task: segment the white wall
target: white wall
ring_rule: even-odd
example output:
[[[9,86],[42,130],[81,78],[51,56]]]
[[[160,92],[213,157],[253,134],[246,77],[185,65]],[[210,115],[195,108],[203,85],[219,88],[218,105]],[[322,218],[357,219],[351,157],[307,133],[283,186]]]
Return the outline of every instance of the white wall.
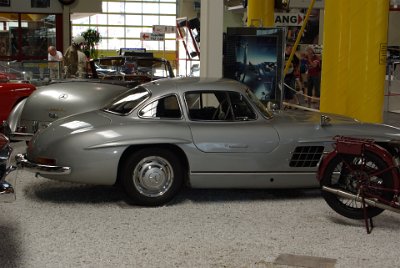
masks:
[[[102,0],[76,0],[74,4],[69,5],[70,11],[72,13],[102,13]],[[54,1],[56,0],[52,0],[50,1]]]
[[[10,0],[10,7],[0,7],[0,12],[8,12],[31,13],[51,13],[58,14],[63,13],[63,5],[57,0],[50,0],[50,8],[31,8],[31,0]],[[72,4],[67,6],[70,10],[71,13],[102,13],[102,0],[77,0]]]

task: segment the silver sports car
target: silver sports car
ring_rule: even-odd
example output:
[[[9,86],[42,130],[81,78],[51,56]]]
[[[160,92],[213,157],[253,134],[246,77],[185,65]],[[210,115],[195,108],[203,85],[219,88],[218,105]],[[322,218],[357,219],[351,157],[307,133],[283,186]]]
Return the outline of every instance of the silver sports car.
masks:
[[[55,180],[108,185],[120,183],[135,203],[143,205],[160,205],[174,197],[183,184],[195,188],[306,188],[319,186],[316,177],[317,168],[323,153],[332,150],[333,137],[337,135],[373,138],[399,158],[400,129],[386,125],[362,123],[347,117],[306,111],[298,112],[279,111],[273,112],[266,108],[245,85],[233,80],[204,80],[197,78],[175,78],[158,80],[138,86],[121,95],[103,109],[70,116],[56,121],[37,133],[29,143],[26,155],[17,155],[17,162],[20,167],[27,168],[44,177]]]
[[[36,131],[45,127],[55,120],[72,114],[79,113],[102,108],[114,98],[128,89],[143,83],[163,78],[175,77],[170,63],[165,59],[150,57],[116,56],[114,57],[104,57],[95,61],[104,69],[109,70],[107,73],[102,72],[95,68],[94,61],[91,61],[94,79],[71,79],[52,82],[51,84],[39,87],[34,93],[14,106],[7,119],[9,127],[5,133],[13,140],[29,140]]]

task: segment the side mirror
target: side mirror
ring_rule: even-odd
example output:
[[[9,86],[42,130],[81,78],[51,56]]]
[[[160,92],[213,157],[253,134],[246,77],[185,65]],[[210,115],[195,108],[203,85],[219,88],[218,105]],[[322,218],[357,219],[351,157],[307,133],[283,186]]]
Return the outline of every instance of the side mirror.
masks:
[[[320,123],[320,124],[322,127],[331,125],[330,122],[331,122],[331,118],[329,116],[321,114]]]

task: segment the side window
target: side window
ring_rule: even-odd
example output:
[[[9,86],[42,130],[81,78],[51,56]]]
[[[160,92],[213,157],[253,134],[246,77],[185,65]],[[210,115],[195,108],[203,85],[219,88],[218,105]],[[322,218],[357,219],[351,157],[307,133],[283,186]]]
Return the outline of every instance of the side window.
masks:
[[[183,116],[182,115],[178,102],[177,98],[175,95],[173,95],[168,96],[155,101],[151,103],[146,106],[139,112],[139,116],[143,117],[144,118],[158,118],[175,119],[179,119]]]
[[[257,118],[255,113],[249,104],[246,100],[244,96],[238,93],[234,92],[232,92],[231,94],[230,92],[230,97],[232,109],[234,116],[235,120],[245,121],[249,120],[253,120]]]
[[[243,96],[236,92],[214,91],[210,92],[187,92],[185,95],[186,102],[188,107],[189,116],[191,120],[223,121],[232,121],[239,120],[243,121],[257,118],[255,114]]]

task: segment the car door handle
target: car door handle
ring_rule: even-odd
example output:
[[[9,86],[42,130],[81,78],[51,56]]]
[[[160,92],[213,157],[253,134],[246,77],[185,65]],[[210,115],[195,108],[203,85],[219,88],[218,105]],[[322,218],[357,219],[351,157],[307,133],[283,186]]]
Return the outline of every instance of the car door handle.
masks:
[[[228,148],[234,149],[241,148],[247,148],[249,147],[248,144],[228,144]]]

